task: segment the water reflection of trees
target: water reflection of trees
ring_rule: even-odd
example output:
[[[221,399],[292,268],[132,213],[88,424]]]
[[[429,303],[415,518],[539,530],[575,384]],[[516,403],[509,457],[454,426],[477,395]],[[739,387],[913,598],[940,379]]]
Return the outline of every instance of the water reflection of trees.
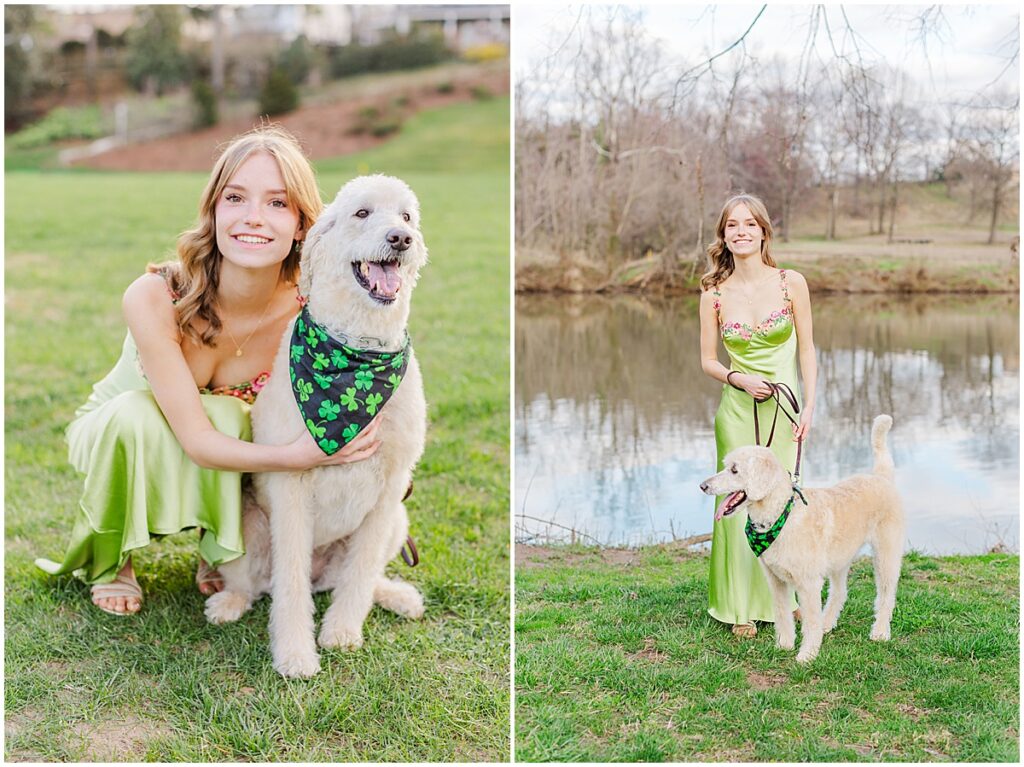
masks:
[[[1006,395],[999,396],[998,380],[1019,375],[1017,296],[967,298],[931,297],[852,296],[815,299],[814,331],[821,382],[819,390],[830,411],[866,425],[879,412],[951,419],[966,427],[989,423],[1006,413]],[[602,403],[602,417],[629,416],[630,423],[620,423],[619,431],[628,432],[662,425],[666,417],[710,427],[721,387],[700,372],[696,298],[645,300],[633,298],[518,296],[516,300],[516,408],[542,394],[550,398],[586,402],[596,396]],[[935,383],[934,400],[923,393]]]
[[[815,330],[820,372],[818,406],[808,465],[819,467],[815,475],[836,476],[865,468],[871,457],[866,437],[873,417],[882,411],[893,414],[905,445],[938,432],[961,435],[962,447],[974,462],[1015,468],[1018,460],[1018,298],[1014,296],[860,296],[815,298]],[[696,431],[708,436],[721,387],[703,375],[699,363],[699,332],[696,297],[645,301],[634,297],[518,297],[515,348],[517,451],[528,451],[534,440],[542,440],[548,425],[527,416],[526,406],[539,400],[564,401],[577,412],[575,426],[597,448],[593,464],[619,465],[624,452],[637,453],[646,440],[671,433],[684,441]]]

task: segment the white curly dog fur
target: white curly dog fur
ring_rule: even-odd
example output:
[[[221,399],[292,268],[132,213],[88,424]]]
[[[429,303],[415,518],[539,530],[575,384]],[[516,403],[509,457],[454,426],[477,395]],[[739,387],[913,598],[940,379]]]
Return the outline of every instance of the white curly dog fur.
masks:
[[[207,599],[205,613],[211,623],[237,620],[261,594],[271,591],[270,634],[274,668],[286,677],[309,677],[320,669],[315,640],[313,591],[333,589],[332,603],[323,617],[317,642],[324,648],[356,649],[363,644],[362,626],[374,603],[413,619],[424,613],[423,596],[410,584],[384,576],[385,565],[398,554],[409,532],[403,497],[425,445],[426,409],[419,367],[411,349],[405,378],[379,415],[379,449],[369,460],[300,472],[277,472],[254,475],[254,495],[247,495],[243,526],[246,556],[220,566],[225,588]],[[419,229],[419,204],[413,192],[399,179],[377,175],[356,178],[345,185],[308,233],[302,260],[300,285],[312,318],[335,336],[377,338],[385,350],[403,348],[412,290],[428,254]],[[292,328],[289,324],[276,357],[269,381],[252,409],[254,441],[265,444],[288,444],[307,428],[293,398],[289,374],[289,350]]]
[[[852,561],[865,542],[872,544],[876,586],[875,619],[870,635],[871,640],[888,640],[904,546],[904,519],[900,500],[894,484],[894,464],[885,440],[893,421],[889,415],[878,415],[873,424],[871,437],[874,454],[873,474],[853,476],[830,488],[803,490],[808,506],[796,498],[790,516],[775,542],[758,558],[772,592],[777,645],[784,649],[794,649],[795,629],[791,606],[791,589],[796,589],[802,617],[802,640],[797,660],[805,663],[817,657],[823,636],[834,628],[847,596],[847,577]],[[754,446],[735,449],[725,457],[722,471],[700,484],[706,494],[727,496],[716,513],[716,520],[745,504],[748,517],[758,529],[767,529],[776,521],[793,492],[789,475],[769,449]],[[822,613],[821,594],[825,577],[829,580],[828,598]]]

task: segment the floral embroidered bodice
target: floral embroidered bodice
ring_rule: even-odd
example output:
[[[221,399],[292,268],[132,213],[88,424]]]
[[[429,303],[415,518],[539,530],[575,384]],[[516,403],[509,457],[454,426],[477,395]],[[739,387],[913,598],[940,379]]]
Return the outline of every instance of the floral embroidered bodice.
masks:
[[[746,347],[750,342],[758,341],[773,345],[780,345],[789,339],[793,331],[793,321],[792,304],[788,289],[785,269],[779,271],[780,285],[783,297],[783,305],[753,327],[745,323],[733,322],[723,323],[721,313],[721,294],[717,285],[712,289],[713,303],[723,342],[728,350]]]

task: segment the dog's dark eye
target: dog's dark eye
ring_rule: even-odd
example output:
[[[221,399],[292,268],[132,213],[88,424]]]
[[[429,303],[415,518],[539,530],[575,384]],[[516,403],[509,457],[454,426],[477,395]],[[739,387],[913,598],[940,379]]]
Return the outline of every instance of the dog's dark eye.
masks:
[[[412,219],[409,213],[403,213],[403,217],[404,221],[408,222]]]
[[[367,218],[370,214],[370,211],[366,209],[359,209],[355,214],[356,217],[363,219]]]
[[[736,465],[733,465],[730,469],[731,473],[736,474],[738,473],[738,469]]]

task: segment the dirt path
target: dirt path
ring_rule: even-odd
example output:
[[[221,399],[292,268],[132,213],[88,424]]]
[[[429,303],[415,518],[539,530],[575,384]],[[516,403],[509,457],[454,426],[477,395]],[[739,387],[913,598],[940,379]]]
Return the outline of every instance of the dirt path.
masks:
[[[507,69],[462,72],[450,78],[453,89],[448,93],[439,92],[437,83],[419,81],[412,84],[397,78],[372,94],[330,103],[306,106],[274,120],[297,136],[311,159],[316,160],[365,150],[386,141],[388,137],[375,137],[369,133],[355,134],[349,132],[356,123],[360,110],[370,106],[385,108],[401,96],[406,101],[400,112],[406,118],[421,110],[472,100],[474,89],[485,88],[494,95],[509,94],[509,74]],[[259,123],[256,117],[223,122],[211,128],[117,148],[96,156],[76,162],[74,166],[108,170],[137,171],[208,171],[218,153],[219,146]]]

